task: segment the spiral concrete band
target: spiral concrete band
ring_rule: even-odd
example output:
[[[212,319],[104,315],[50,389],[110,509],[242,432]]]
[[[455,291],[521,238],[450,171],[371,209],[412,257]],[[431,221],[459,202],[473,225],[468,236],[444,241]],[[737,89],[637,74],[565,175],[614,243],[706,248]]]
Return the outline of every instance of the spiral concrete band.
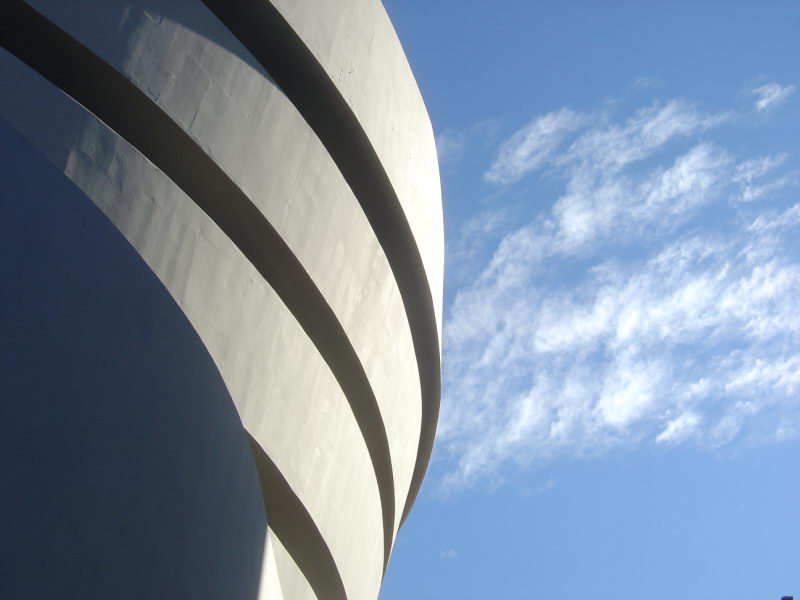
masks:
[[[397,531],[414,501],[430,456],[438,413],[443,231],[435,146],[424,105],[391,24],[378,0],[296,1],[8,0],[2,7],[0,70],[5,224],[3,267],[18,285],[0,291],[4,396],[17,399],[2,407],[3,438],[16,449],[3,463],[24,497],[39,489],[24,474],[35,468],[45,480],[73,473],[65,492],[27,508],[20,501],[11,507],[19,548],[2,583],[12,595],[48,597],[57,587],[76,596],[153,597],[376,598]],[[108,566],[103,576],[68,566],[64,555],[86,560],[102,551]],[[43,427],[65,408],[80,427]],[[187,497],[180,516],[164,508],[175,498]],[[38,376],[44,359],[59,363],[46,379]],[[51,518],[67,524],[47,530],[33,523]]]

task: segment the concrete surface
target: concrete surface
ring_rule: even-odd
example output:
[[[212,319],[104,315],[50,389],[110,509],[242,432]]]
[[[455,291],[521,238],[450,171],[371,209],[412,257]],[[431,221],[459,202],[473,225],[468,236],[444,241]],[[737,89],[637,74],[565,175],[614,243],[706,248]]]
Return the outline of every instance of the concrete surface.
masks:
[[[263,566],[259,593],[262,598],[376,598],[386,560],[404,511],[420,482],[430,447],[419,441],[434,430],[423,402],[438,402],[438,387],[421,375],[420,335],[432,336],[437,371],[443,246],[437,164],[431,130],[413,78],[383,8],[376,2],[326,2],[274,3],[320,62],[361,123],[386,172],[416,240],[427,278],[426,299],[436,317],[428,331],[419,332],[419,319],[409,321],[408,288],[401,289],[385,249],[347,179],[312,126],[259,62],[202,2],[31,0],[28,4],[54,25],[69,44],[88,51],[86,56],[113,68],[113,77],[101,69],[103,83],[119,77],[141,96],[142,111],[126,113],[124,95],[115,110],[101,100],[102,85],[83,87],[84,107],[58,88],[65,83],[32,58],[1,53],[0,113],[68,182],[105,215],[157,278],[202,342],[246,430],[275,472],[260,481],[270,529],[260,528],[256,562]],[[269,246],[249,241],[262,226],[235,219],[238,210],[252,206],[287,263],[269,265]],[[214,167],[213,188],[234,193],[211,199],[178,172],[205,162]],[[148,115],[167,120],[144,137],[124,128]],[[322,312],[309,312],[292,288],[302,280]],[[298,517],[319,539],[310,553],[302,545]],[[76,60],[79,54],[52,53],[43,60]],[[192,152],[169,157],[168,149],[179,142]],[[53,39],[45,26],[36,35]],[[160,139],[168,148],[153,150]]]

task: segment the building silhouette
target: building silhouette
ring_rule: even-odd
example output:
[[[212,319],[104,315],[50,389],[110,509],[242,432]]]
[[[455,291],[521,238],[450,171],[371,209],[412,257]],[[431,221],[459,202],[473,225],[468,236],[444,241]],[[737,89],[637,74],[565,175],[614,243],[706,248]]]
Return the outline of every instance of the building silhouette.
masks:
[[[430,456],[439,406],[443,232],[437,160],[428,115],[391,23],[378,0],[7,0],[2,3],[0,77],[2,156],[0,240],[0,477],[4,492],[0,505],[1,598],[198,598],[375,599],[397,532],[416,498]]]

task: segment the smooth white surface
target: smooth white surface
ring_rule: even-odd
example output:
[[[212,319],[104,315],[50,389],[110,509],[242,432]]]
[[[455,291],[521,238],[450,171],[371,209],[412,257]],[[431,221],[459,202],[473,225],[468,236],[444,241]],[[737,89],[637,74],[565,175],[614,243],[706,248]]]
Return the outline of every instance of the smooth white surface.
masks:
[[[375,0],[324,0],[300,2],[296,0],[272,0],[274,4],[304,41],[326,71],[354,112],[378,154],[404,209],[422,256],[432,294],[441,343],[441,318],[444,260],[444,236],[439,170],[433,133],[424,103],[409,65],[393,27],[381,3]]]
[[[50,84],[3,51],[2,114],[101,209],[141,255],[186,314],[214,360],[248,430],[277,465],[314,520],[329,547],[350,599],[376,598],[382,575],[383,547],[381,508],[372,464],[346,398],[313,344],[262,277],[211,219],[145,157]],[[118,70],[172,117],[255,203],[300,260],[341,323],[364,368],[380,408],[389,443],[395,488],[395,533],[398,527],[416,459],[421,415],[419,375],[405,310],[388,262],[356,199],[321,143],[290,102],[236,40],[200,2],[30,0],[30,4]],[[422,101],[389,20],[378,1],[350,0],[346,4],[330,1],[276,4],[315,54],[355,111],[383,162],[417,239],[431,286],[440,331],[443,236],[437,162],[431,129]],[[291,598],[313,597],[313,592],[282,545],[273,537],[264,568],[278,569],[280,586],[263,593]]]
[[[363,365],[378,402],[387,432],[395,479],[395,532],[398,525],[413,471],[421,418],[419,377],[409,329],[400,295],[383,251],[352,192],[317,137],[289,101],[254,62],[246,62],[249,54],[200,2],[172,4],[168,18],[118,0],[109,0],[91,22],[76,17],[76,8],[47,0],[35,0],[30,3],[122,72],[186,130],[262,211],[301,261],[342,324]],[[183,24],[204,23],[203,35]],[[119,52],[122,42],[127,41],[124,52]],[[82,0],[87,7],[95,2]]]
[[[316,349],[271,288],[212,221],[178,188],[135,150],[47,82],[3,52],[3,74],[14,78],[14,93],[3,95],[3,115],[97,204],[145,260],[189,318],[216,363],[246,427],[276,463],[317,524],[337,562],[350,598],[367,598],[376,596],[382,568],[383,547],[380,505],[374,475],[363,439],[341,390]],[[361,569],[345,570],[348,564],[361,565]],[[32,110],[37,101],[43,110]]]

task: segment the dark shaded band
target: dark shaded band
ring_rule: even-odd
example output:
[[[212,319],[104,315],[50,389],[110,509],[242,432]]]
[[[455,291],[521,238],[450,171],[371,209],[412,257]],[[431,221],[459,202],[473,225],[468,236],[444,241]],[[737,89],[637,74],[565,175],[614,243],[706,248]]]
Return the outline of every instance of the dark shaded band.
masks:
[[[2,46],[78,102],[139,151],[186,193],[221,229],[260,273],[284,303],[321,354],[347,398],[364,440],[374,469],[381,502],[385,563],[390,552],[395,514],[393,473],[387,435],[379,408],[365,371],[340,322],[300,262],[267,219],[245,194],[184,130],[137,87],[106,62],[21,0],[4,0],[0,10]]]
[[[293,103],[326,148],[358,200],[385,253],[396,280],[408,317],[420,378],[422,401],[422,424],[416,462],[402,518],[406,518],[419,490],[431,454],[438,417],[441,381],[439,345],[433,300],[421,256],[405,213],[379,157],[353,111],[326,72],[300,37],[269,0],[202,0],[254,56]]]
[[[332,555],[323,537],[312,518],[279,470],[256,440],[248,433],[249,441],[256,465],[263,492],[265,510],[270,527],[291,556],[305,577],[318,599],[347,600],[346,592]]]

